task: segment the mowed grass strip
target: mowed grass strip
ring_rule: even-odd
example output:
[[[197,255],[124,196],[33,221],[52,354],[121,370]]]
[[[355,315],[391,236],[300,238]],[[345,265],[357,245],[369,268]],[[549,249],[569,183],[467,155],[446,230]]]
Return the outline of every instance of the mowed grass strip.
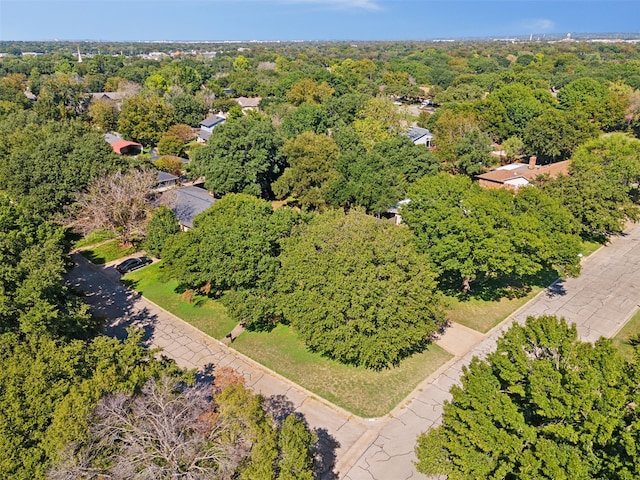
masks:
[[[216,339],[222,339],[234,328],[235,322],[228,317],[225,307],[221,304],[205,296],[198,294],[194,295],[192,303],[188,303],[176,289],[178,285],[175,280],[161,281],[160,262],[154,264],[135,271],[124,276],[123,280],[133,289],[153,302],[190,324],[204,333]]]
[[[450,307],[447,312],[447,318],[451,321],[461,324],[479,332],[485,333],[508,317],[511,314],[538,294],[543,289],[540,287],[533,287],[531,291],[525,296],[520,298],[503,298],[499,300],[489,301],[476,298],[470,298],[462,301],[454,297],[447,297]]]
[[[451,355],[436,345],[430,345],[426,351],[406,359],[397,367],[379,371],[345,365],[309,351],[290,326],[279,325],[270,332],[255,332],[245,331],[233,342],[232,347],[256,361],[329,401],[359,416],[367,418],[380,417],[388,413],[406,397],[417,385],[450,359]]]
[[[71,233],[72,238],[78,238],[78,240],[73,243],[73,247],[78,249],[91,246],[114,238],[113,232],[101,230],[97,230],[81,238],[79,234]]]
[[[110,262],[134,253],[137,251],[135,247],[123,247],[117,240],[113,240],[96,246],[96,247],[83,250],[80,253],[91,262],[95,264],[100,265]]]
[[[623,356],[629,360],[633,360],[635,349],[632,344],[631,340],[640,335],[640,311],[637,311],[633,317],[629,320],[616,336],[612,339],[614,344],[616,345]]]

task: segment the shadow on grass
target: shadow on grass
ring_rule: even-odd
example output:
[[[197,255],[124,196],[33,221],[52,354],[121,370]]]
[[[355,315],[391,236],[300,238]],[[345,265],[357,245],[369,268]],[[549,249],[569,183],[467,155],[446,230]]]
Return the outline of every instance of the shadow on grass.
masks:
[[[83,257],[84,257],[92,263],[96,265],[104,265],[106,262],[106,257],[98,252],[97,252],[93,250],[87,250],[80,252]]]
[[[551,269],[546,269],[536,274],[522,277],[507,276],[493,277],[485,277],[477,280],[471,284],[471,291],[465,294],[461,290],[459,280],[445,279],[441,282],[441,289],[447,295],[453,297],[462,302],[477,299],[487,301],[497,301],[503,298],[513,299],[526,297],[535,287],[542,288],[546,288],[556,280],[559,276],[558,272]],[[554,295],[565,295],[564,289],[560,288],[556,288]],[[561,286],[562,282],[558,282],[557,285]]]

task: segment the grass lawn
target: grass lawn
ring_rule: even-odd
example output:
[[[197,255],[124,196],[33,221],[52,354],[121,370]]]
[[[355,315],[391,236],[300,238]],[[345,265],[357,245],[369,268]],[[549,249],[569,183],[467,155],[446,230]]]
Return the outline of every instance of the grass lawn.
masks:
[[[472,297],[463,301],[455,297],[447,297],[450,307],[447,313],[447,318],[451,321],[461,324],[480,332],[485,333],[505,319],[512,313],[530,300],[542,290],[542,287],[534,287],[526,296],[518,298],[502,298],[499,300],[484,300]]]
[[[619,349],[622,355],[630,360],[633,359],[634,353],[634,348],[629,341],[632,338],[640,334],[640,311],[638,311],[626,324],[616,336],[612,339],[614,343]]]
[[[109,242],[99,245],[94,248],[87,249],[80,252],[83,256],[93,263],[101,265],[134,253],[137,251],[135,247],[122,247],[117,240],[114,240]]]
[[[451,355],[436,345],[431,345],[427,351],[413,356],[401,363],[398,367],[378,372],[357,367],[347,366],[308,351],[290,326],[280,325],[270,332],[244,332],[232,344],[233,348],[309,390],[357,415],[369,418],[382,416],[388,413],[400,402],[424,379],[451,358]]]
[[[97,244],[110,239],[114,238],[113,232],[110,232],[101,230],[97,230],[84,237],[80,237],[78,234],[79,239],[73,243],[73,248],[81,248]]]
[[[462,301],[458,298],[449,296],[447,297],[450,307],[448,314],[449,320],[459,323],[480,332],[485,333],[505,319],[512,313],[537,295],[544,287],[540,284],[532,287],[531,291],[525,296],[518,298],[508,298],[504,297],[498,300],[487,300],[471,297]],[[592,241],[582,241],[581,251],[582,255],[586,257],[590,255],[600,248],[603,244]],[[542,278],[542,284],[547,283],[549,284],[555,280],[556,276],[551,273]]]
[[[227,316],[225,306],[205,296],[195,295],[191,304],[182,299],[182,295],[174,291],[178,283],[173,280],[164,283],[160,281],[160,262],[125,275],[123,279],[129,286],[153,302],[187,322],[203,332],[217,339],[221,339],[235,327],[236,323]]]

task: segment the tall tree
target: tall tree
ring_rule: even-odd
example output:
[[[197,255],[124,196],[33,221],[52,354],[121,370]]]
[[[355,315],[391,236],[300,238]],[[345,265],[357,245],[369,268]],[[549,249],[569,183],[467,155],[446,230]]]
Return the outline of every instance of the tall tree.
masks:
[[[461,285],[463,293],[470,293],[472,282],[498,280],[520,282],[546,268],[555,268],[569,275],[579,272],[579,240],[575,233],[576,227],[570,214],[551,198],[525,189],[516,196],[512,192],[504,190],[484,190],[468,178],[460,176],[453,177],[443,173],[437,176],[422,178],[410,188],[408,194],[412,201],[402,209],[402,216],[416,236],[416,240],[422,251],[428,255],[442,282],[449,286]],[[537,208],[526,208],[530,201]]]
[[[195,219],[193,229],[185,233],[171,237],[165,244],[162,254],[164,261],[163,269],[184,287],[219,294],[224,292],[223,301],[229,306],[230,314],[254,328],[258,328],[272,321],[275,315],[272,303],[273,285],[279,264],[280,241],[287,236],[297,221],[297,216],[291,209],[280,209],[274,212],[269,202],[243,194],[228,194]]]
[[[192,170],[197,174],[205,177],[205,186],[215,194],[221,196],[227,193],[246,193],[256,196],[271,196],[271,183],[280,174],[284,164],[280,151],[281,141],[269,120],[252,116],[245,116],[234,121],[228,121],[216,129],[206,146],[198,149],[193,153]]]
[[[587,235],[605,235],[623,232],[627,218],[634,220],[640,218],[640,211],[633,200],[637,184],[640,179],[640,141],[620,133],[604,135],[584,144],[576,150],[573,156],[569,176],[560,177],[555,180],[544,179],[540,182],[544,191],[556,198],[569,209],[582,226],[582,232]]]
[[[145,233],[151,207],[149,198],[157,181],[157,175],[155,171],[130,169],[127,173],[118,172],[99,178],[88,188],[87,192],[80,195],[72,213],[75,226],[86,233],[99,229],[111,231],[124,244],[128,244]]]
[[[155,97],[143,97],[137,96],[126,99],[122,107],[118,124],[118,131],[127,137],[144,145],[155,145],[160,139],[163,133],[167,131],[171,125],[175,123],[173,107],[164,103],[163,99]]]
[[[629,407],[633,396],[633,379],[628,376],[624,362],[609,340],[600,340],[594,345],[578,341],[575,326],[569,327],[554,317],[546,316],[538,318],[529,317],[524,325],[516,324],[498,340],[497,350],[484,360],[474,359],[469,367],[463,370],[462,385],[451,388],[453,400],[445,404],[442,425],[420,436],[416,450],[418,470],[429,475],[443,474],[452,480],[474,478],[539,478],[558,479],[601,478],[616,479],[635,478],[640,472],[640,463],[633,453],[637,447],[637,425],[626,416],[636,417]]]
[[[12,124],[12,120],[7,119],[1,141],[0,156],[0,187],[5,190],[13,201],[23,203],[35,212],[45,215],[59,212],[72,203],[77,192],[82,191],[96,178],[123,165],[124,159],[114,154],[102,135],[77,122],[45,122],[39,125],[31,116],[25,116],[16,124]]]
[[[144,243],[144,247],[148,252],[157,257],[160,257],[166,240],[170,236],[180,232],[180,227],[178,221],[174,212],[162,204],[154,210],[146,232]]]
[[[293,195],[300,206],[304,209],[322,209],[326,204],[326,196],[331,183],[337,179],[338,173],[335,168],[339,155],[339,148],[333,139],[326,135],[318,135],[310,132],[306,132],[286,142],[282,148],[282,152],[289,164],[282,175],[273,183],[272,187],[276,197],[281,199]]]
[[[426,266],[426,259],[415,251],[410,232],[387,222],[380,222],[361,211],[352,210],[349,214],[332,211],[316,216],[307,227],[301,228],[297,234],[285,240],[277,283],[277,298],[285,318],[291,322],[310,349],[342,362],[379,369],[394,365],[411,354],[425,349],[434,333],[440,329],[445,321],[440,296],[435,291],[434,276]]]

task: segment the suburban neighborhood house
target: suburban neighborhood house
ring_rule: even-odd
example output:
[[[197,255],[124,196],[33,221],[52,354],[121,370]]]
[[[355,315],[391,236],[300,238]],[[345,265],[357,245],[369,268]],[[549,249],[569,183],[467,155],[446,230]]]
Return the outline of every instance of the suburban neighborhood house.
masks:
[[[186,186],[184,187],[174,188],[164,193],[160,200],[160,204],[165,205],[174,212],[183,231],[193,228],[193,220],[198,214],[203,212],[209,208],[214,203],[215,199],[209,192],[202,188],[194,186]]]
[[[173,174],[159,170],[157,173],[157,183],[154,189],[155,192],[163,192],[178,186],[179,178]]]
[[[210,137],[211,134],[214,128],[222,124],[226,121],[226,118],[220,115],[212,115],[200,122],[200,129],[197,134],[197,141],[200,143],[206,143]]]
[[[143,147],[140,143],[125,140],[118,136],[110,133],[105,134],[105,139],[111,146],[113,151],[118,154],[127,155],[137,155],[142,153]]]
[[[125,92],[92,92],[90,94],[93,100],[104,100],[112,102],[119,102],[125,99],[128,93]]]
[[[423,128],[415,126],[410,126],[407,131],[407,135],[415,145],[424,145],[429,149],[432,145],[433,135],[430,130]]]
[[[242,96],[236,99],[237,102],[243,111],[250,110],[254,110],[258,109],[259,104],[262,99],[261,97],[254,97],[250,98]]]
[[[552,179],[562,175],[568,175],[569,172],[570,160],[544,165],[537,165],[537,157],[531,156],[528,164],[516,163],[505,165],[486,173],[474,176],[481,186],[487,188],[501,188],[516,189],[530,184],[531,180],[542,175],[549,175]]]

